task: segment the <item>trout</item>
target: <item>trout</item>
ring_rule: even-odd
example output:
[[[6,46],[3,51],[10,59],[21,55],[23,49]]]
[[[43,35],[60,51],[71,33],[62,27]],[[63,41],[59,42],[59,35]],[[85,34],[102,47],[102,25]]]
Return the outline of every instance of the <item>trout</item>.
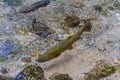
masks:
[[[49,49],[44,53],[40,55],[39,56],[37,60],[39,62],[43,62],[48,61],[57,57],[63,52],[67,49],[70,49],[70,45],[71,47],[73,43],[80,39],[80,35],[85,31],[91,31],[91,22],[90,21],[88,22],[81,28],[82,29],[70,37],[58,44],[54,46]]]

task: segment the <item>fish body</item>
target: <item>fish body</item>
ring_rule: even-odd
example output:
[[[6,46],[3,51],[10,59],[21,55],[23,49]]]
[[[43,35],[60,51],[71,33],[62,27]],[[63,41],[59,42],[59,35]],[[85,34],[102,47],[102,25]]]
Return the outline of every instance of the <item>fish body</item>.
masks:
[[[38,8],[47,6],[50,2],[50,0],[41,0],[37,2],[36,2],[29,6],[25,8],[21,9],[20,9],[19,13],[27,13],[37,10]]]
[[[91,28],[91,22],[89,22],[83,26],[81,30],[72,36],[60,43],[52,47],[44,53],[40,55],[39,56],[37,61],[39,62],[43,62],[48,61],[57,57],[58,56],[67,49],[70,49],[68,48],[72,46],[71,45],[79,39],[81,34],[85,31],[87,30],[88,32],[88,28]]]

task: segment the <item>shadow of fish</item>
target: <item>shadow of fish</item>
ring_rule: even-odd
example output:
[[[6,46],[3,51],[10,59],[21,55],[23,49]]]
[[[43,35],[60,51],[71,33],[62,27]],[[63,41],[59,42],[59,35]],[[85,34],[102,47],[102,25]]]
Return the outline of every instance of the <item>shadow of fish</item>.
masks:
[[[20,9],[19,13],[27,13],[37,10],[38,8],[47,6],[50,2],[50,0],[41,0],[37,2],[36,2],[29,6],[24,8]]]

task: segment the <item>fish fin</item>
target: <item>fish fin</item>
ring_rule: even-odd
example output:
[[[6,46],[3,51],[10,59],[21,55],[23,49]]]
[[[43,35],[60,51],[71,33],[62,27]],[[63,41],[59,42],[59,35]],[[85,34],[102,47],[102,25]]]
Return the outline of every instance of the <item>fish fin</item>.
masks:
[[[72,50],[73,48],[72,44],[68,46],[68,50]]]

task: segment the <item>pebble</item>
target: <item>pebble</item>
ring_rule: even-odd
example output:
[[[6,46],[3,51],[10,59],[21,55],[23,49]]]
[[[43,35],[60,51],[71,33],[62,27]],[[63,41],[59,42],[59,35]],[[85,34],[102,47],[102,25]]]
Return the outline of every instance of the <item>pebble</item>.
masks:
[[[71,76],[68,75],[70,74],[66,74],[54,73],[53,75],[49,77],[49,80],[73,80]]]
[[[19,80],[20,78],[25,76],[25,73],[19,73],[15,78],[14,80]]]
[[[4,67],[2,67],[1,70],[2,73],[4,74],[8,73],[8,69]]]
[[[32,57],[25,57],[21,58],[21,61],[24,62],[30,63],[32,61],[31,58]]]
[[[35,57],[39,56],[38,55],[38,52],[32,52],[32,54],[31,55]]]
[[[40,35],[42,38],[46,38],[49,35],[49,32],[44,32],[40,34]],[[38,35],[39,35],[39,34]]]
[[[114,63],[120,64],[120,56],[119,58],[115,58],[114,61]]]
[[[25,34],[25,30],[22,30],[22,29],[18,31],[20,34]]]
[[[5,60],[5,57],[1,56],[0,57],[0,62]]]
[[[72,6],[76,8],[80,8],[86,6],[81,2],[74,1],[71,5]]]

